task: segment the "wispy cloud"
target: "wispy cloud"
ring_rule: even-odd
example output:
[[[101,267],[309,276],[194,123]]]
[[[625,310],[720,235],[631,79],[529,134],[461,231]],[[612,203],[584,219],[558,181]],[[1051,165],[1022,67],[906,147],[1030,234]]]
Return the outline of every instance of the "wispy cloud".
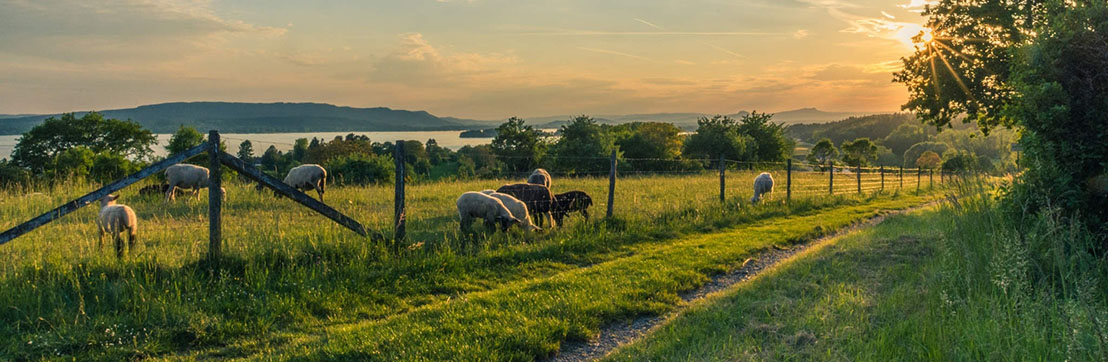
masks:
[[[578,47],[577,49],[591,52],[614,55],[635,59],[647,61],[652,62],[656,62],[654,59],[632,54],[617,51],[602,49],[582,47]]]
[[[700,42],[700,43],[724,53],[741,59],[743,58],[747,58],[747,57],[743,55],[719,46],[703,41]]]
[[[650,27],[656,29],[663,30],[665,29],[648,21],[638,18],[633,18],[633,19]]]

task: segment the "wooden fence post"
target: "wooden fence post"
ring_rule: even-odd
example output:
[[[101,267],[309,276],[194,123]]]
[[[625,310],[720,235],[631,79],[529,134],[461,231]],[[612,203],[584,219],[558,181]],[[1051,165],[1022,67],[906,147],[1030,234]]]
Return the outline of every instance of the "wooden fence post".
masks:
[[[396,140],[394,151],[395,173],[394,214],[394,234],[393,251],[397,252],[401,241],[405,238],[406,228],[405,189],[405,161],[404,140]]]
[[[720,180],[719,185],[720,183],[719,197],[721,202],[725,202],[725,169],[724,156],[725,155],[721,154],[719,160],[719,176]]]
[[[882,165],[879,170],[881,182],[880,190],[884,192],[885,182],[885,173],[884,166]]]
[[[918,193],[920,190],[920,186],[922,174],[922,168],[918,167],[917,168],[917,188],[916,192]]]
[[[903,187],[903,166],[902,164],[899,168],[899,189],[902,189]]]
[[[616,179],[617,155],[615,150],[613,150],[610,157],[610,162],[609,185],[607,205],[607,211],[606,218],[613,218],[614,204],[614,195]]]
[[[933,188],[933,169],[929,169],[929,188]]]
[[[944,183],[945,169],[940,169],[940,183]]]
[[[210,130],[208,138],[209,178],[208,193],[209,191],[209,241],[208,258],[213,261],[218,261],[221,257],[221,206],[223,194],[221,185],[222,171],[222,165],[220,161],[220,136],[217,130]]]
[[[786,191],[787,189],[786,197],[786,201],[789,202],[791,201],[791,182],[792,160],[790,157],[787,161],[787,178]]]
[[[861,194],[862,190],[861,185],[861,177],[862,167],[859,165],[856,170],[857,188],[857,193]]]
[[[833,189],[833,182],[834,166],[833,161],[829,161],[829,194],[832,195],[834,194]]]

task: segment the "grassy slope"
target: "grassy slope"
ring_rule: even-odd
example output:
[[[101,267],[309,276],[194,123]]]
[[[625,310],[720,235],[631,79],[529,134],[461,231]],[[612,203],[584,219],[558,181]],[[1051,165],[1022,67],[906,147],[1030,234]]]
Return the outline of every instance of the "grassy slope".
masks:
[[[262,352],[267,354],[276,352],[288,357],[316,359],[404,359],[408,358],[453,359],[463,356],[476,359],[526,359],[553,354],[564,339],[587,339],[602,324],[642,314],[657,314],[670,309],[679,302],[678,292],[692,289],[704,283],[709,275],[731,268],[745,258],[773,244],[785,244],[838,228],[874,214],[876,209],[904,208],[923,202],[923,198],[905,197],[895,200],[876,201],[865,205],[851,206],[805,216],[782,217],[727,231],[679,239],[670,243],[642,248],[627,257],[542,278],[516,282],[488,292],[470,294],[458,299],[431,305],[392,318],[331,327],[316,335],[296,338],[290,345]]]
[[[607,360],[1069,360],[1104,360],[1107,345],[1104,336],[1104,324],[1108,319],[1108,305],[1103,288],[1106,272],[1103,261],[1081,260],[1080,251],[1067,262],[1047,256],[1065,267],[1057,268],[1037,264],[1027,247],[1008,244],[1018,240],[1000,228],[1010,228],[995,210],[977,201],[962,200],[970,211],[957,207],[895,217],[878,226],[850,236],[783,265],[758,278],[695,305],[642,340],[624,347]],[[1074,245],[1074,231],[1049,220],[1042,225],[1029,225],[1028,239],[1043,238],[1051,245]],[[1031,282],[1032,269],[1063,277],[1052,282]]]
[[[290,343],[294,345],[318,330],[367,320],[380,321],[431,305],[595,265],[661,247],[671,240],[787,215],[812,215],[847,205],[871,213],[875,203],[913,203],[917,199],[886,194],[879,197],[800,197],[788,208],[778,200],[752,209],[738,195],[724,208],[716,201],[717,175],[696,176],[634,177],[620,179],[615,221],[585,224],[578,219],[557,232],[531,235],[482,234],[468,241],[458,234],[452,200],[463,191],[485,189],[505,182],[496,180],[434,183],[409,187],[409,235],[415,245],[398,256],[386,254],[384,246],[371,243],[312,214],[244,185],[228,185],[224,234],[227,263],[213,274],[200,259],[206,246],[205,200],[164,205],[159,199],[143,199],[126,190],[122,200],[136,209],[140,219],[140,246],[122,262],[95,246],[94,208],[86,208],[0,248],[0,348],[0,357],[27,358],[50,356],[115,359],[201,351],[207,355],[247,355]],[[381,230],[391,217],[390,187],[348,188],[329,189],[328,202]],[[0,228],[7,227],[93,188],[87,185],[64,185],[45,194],[0,194]],[[604,196],[607,179],[561,179],[555,189],[579,189]],[[741,181],[753,175],[736,171],[728,176]],[[595,215],[605,208],[603,197],[596,197]],[[546,354],[553,342],[529,350]],[[638,313],[637,308],[618,313]]]

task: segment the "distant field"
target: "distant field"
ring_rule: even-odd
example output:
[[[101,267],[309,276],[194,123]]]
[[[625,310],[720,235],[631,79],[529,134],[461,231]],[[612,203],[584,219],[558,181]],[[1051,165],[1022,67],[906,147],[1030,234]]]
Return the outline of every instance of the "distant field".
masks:
[[[591,224],[573,216],[565,228],[535,235],[484,233],[468,241],[459,234],[454,200],[461,192],[497,187],[507,180],[485,180],[414,185],[408,188],[409,243],[400,255],[389,255],[387,246],[375,244],[271,193],[254,191],[252,185],[230,183],[224,210],[224,252],[228,259],[213,272],[201,259],[207,244],[206,197],[166,205],[158,198],[143,199],[134,194],[141,184],[122,191],[121,202],[134,207],[140,218],[139,245],[131,255],[118,261],[108,247],[97,249],[93,205],[0,247],[0,331],[0,355],[15,359],[49,357],[106,358],[247,356],[274,350],[300,357],[374,357],[369,355],[344,355],[342,346],[312,342],[317,334],[343,335],[342,325],[388,320],[409,332],[427,319],[403,325],[410,312],[490,293],[528,293],[524,281],[567,278],[578,270],[664,248],[682,237],[723,230],[740,230],[745,225],[793,215],[810,215],[815,225],[796,225],[769,239],[752,239],[728,257],[672,270],[678,274],[659,274],[662,284],[618,290],[648,299],[588,312],[555,309],[533,333],[516,334],[499,327],[488,330],[491,336],[509,338],[490,345],[517,350],[518,355],[484,354],[493,359],[544,355],[566,338],[585,338],[590,327],[631,314],[660,312],[673,301],[649,299],[695,285],[705,274],[725,268],[739,256],[775,243],[790,242],[811,235],[815,226],[838,227],[881,208],[898,208],[922,202],[929,196],[887,192],[835,197],[795,194],[791,205],[783,204],[784,190],[780,186],[767,203],[753,208],[747,201],[753,171],[728,173],[728,202],[720,205],[717,174],[622,177],[616,189],[615,220],[602,220],[606,204],[607,178],[555,179],[555,192],[582,189],[594,196]],[[376,230],[391,234],[392,187],[341,187],[328,190],[327,203]],[[0,226],[3,230],[95,188],[74,183],[40,194],[0,192]],[[472,341],[465,322],[458,322],[456,341]],[[404,358],[407,350],[386,349],[380,358]],[[435,354],[412,345],[411,353]],[[464,350],[466,345],[442,345]],[[632,269],[646,265],[629,262]],[[471,325],[473,333],[486,330]]]

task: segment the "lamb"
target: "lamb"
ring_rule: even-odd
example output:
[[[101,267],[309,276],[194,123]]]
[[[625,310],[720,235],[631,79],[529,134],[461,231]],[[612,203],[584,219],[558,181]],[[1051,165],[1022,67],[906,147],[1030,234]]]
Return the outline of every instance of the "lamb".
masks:
[[[751,199],[751,203],[758,203],[764,194],[773,191],[773,186],[774,182],[771,174],[767,172],[763,172],[756,177],[753,183],[753,196]]]
[[[534,170],[527,180],[527,183],[546,186],[544,187],[550,188],[552,179],[549,173],[545,169],[539,168]]]
[[[502,186],[496,190],[496,192],[508,194],[524,202],[537,225],[541,227],[544,226],[544,220],[549,220],[552,226],[555,225],[550,213],[553,207],[554,196],[548,188],[542,185],[530,184],[525,183],[523,184],[511,184]]]
[[[327,172],[322,166],[316,164],[304,164],[291,169],[283,181],[286,184],[302,192],[306,190],[316,190],[322,203],[325,190]]]
[[[587,222],[589,218],[588,209],[592,204],[591,197],[586,193],[582,191],[571,191],[564,193],[555,195],[552,213],[553,219],[558,225],[562,225],[563,220],[567,214],[579,211],[584,217]]]
[[[484,190],[480,192],[498,199],[508,208],[512,215],[514,217],[520,220],[522,226],[528,231],[541,231],[542,229],[534,225],[533,224],[528,211],[526,204],[511,195],[496,192],[493,190]]]
[[[196,199],[199,199],[199,189],[208,187],[209,183],[209,170],[204,167],[188,164],[179,164],[168,167],[165,171],[168,187],[165,193],[165,198],[167,202],[175,200],[175,193],[176,189],[191,189]],[[222,197],[226,197],[225,188],[220,190]]]
[[[123,253],[123,241],[120,233],[126,230],[128,234],[128,249],[133,250],[136,237],[137,218],[135,212],[129,207],[125,205],[117,205],[116,202],[118,195],[106,195],[100,199],[101,207],[98,217],[97,224],[99,231],[98,248],[102,248],[102,244],[105,232],[111,234],[115,245],[117,257],[122,257]]]
[[[511,225],[520,224],[520,220],[515,218],[507,207],[498,199],[480,192],[469,191],[464,193],[457,199],[456,204],[460,218],[460,227],[463,232],[470,232],[472,222],[474,218],[480,218],[484,220],[484,224],[486,228],[495,231],[496,223],[500,222],[502,231],[506,231]]]

